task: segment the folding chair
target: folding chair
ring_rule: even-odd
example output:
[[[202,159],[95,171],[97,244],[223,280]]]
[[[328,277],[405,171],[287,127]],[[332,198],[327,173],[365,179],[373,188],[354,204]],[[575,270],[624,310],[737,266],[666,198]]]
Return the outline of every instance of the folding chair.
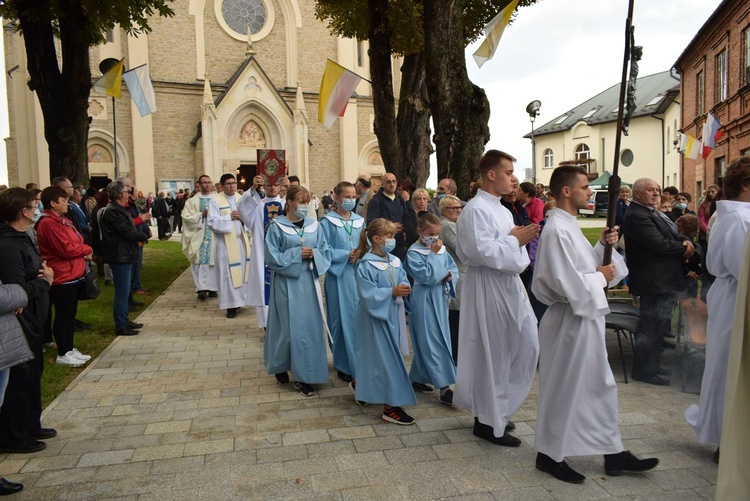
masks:
[[[625,383],[628,383],[627,371],[622,344],[621,336],[630,337],[631,349],[635,350],[633,335],[637,330],[639,322],[638,316],[626,313],[618,313],[613,311],[605,316],[605,322],[606,328],[613,329],[617,335],[617,339],[622,363]],[[626,306],[624,303],[611,303],[610,308],[615,304],[619,307]]]

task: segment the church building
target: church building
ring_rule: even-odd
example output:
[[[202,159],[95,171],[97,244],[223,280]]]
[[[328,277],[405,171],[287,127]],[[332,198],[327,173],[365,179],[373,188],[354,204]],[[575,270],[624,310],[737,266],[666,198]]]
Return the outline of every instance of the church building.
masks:
[[[170,18],[153,17],[150,22],[153,32],[134,37],[117,28],[108,32],[107,43],[90,49],[92,79],[100,77],[99,62],[107,58],[124,59],[127,70],[147,64],[155,92],[157,111],[142,118],[123,84],[122,98],[118,100],[92,91],[89,102],[90,127],[88,145],[89,172],[94,184],[129,174],[142,192],[188,188],[205,172],[216,182],[223,173],[235,173],[242,188],[250,185],[256,172],[257,148],[285,149],[288,173],[299,177],[303,185],[320,194],[342,180],[354,181],[360,172],[376,177],[385,173],[373,128],[374,117],[370,84],[363,79],[349,102],[345,113],[330,130],[317,122],[318,90],[328,58],[369,80],[367,42],[332,36],[325,23],[315,18],[314,0],[177,0],[170,4],[176,14]],[[44,187],[49,182],[49,155],[43,132],[43,121],[39,101],[28,88],[23,38],[6,22],[4,32],[10,135],[6,140],[9,182],[12,187],[34,182]],[[399,86],[397,70],[395,87]]]

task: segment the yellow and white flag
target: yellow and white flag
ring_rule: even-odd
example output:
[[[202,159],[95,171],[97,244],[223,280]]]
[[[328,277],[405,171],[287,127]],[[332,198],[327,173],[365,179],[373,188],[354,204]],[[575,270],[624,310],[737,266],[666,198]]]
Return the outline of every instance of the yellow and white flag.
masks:
[[[118,99],[121,97],[122,81],[122,77],[124,66],[124,58],[111,68],[100,78],[93,84],[92,88],[97,92],[105,93]]]
[[[344,115],[349,99],[362,78],[349,70],[329,59],[327,61],[325,70],[322,78],[319,95],[318,117],[318,121],[329,129],[333,126],[337,117]]]
[[[486,38],[475,52],[473,56],[480,69],[484,63],[493,57],[504,31],[510,20],[511,16],[520,0],[512,0],[504,9],[489,22],[485,28]]]
[[[699,157],[702,149],[702,141],[689,134],[678,133],[679,137],[679,152],[683,153],[685,157],[694,160]]]

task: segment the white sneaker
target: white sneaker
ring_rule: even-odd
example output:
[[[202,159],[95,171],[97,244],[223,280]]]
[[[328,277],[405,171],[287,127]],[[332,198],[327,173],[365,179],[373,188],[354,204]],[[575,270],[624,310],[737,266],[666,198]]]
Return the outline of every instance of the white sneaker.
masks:
[[[85,364],[85,362],[79,359],[75,358],[72,350],[62,356],[57,356],[57,364],[67,366],[75,367],[79,367]]]
[[[69,353],[73,355],[73,357],[84,362],[85,362],[89,361],[92,357],[88,355],[83,354],[80,352],[75,348],[73,348]]]

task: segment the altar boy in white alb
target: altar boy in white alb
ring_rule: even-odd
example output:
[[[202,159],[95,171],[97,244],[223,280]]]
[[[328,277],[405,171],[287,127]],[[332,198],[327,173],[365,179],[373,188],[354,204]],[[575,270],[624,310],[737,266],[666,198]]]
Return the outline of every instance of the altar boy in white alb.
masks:
[[[226,318],[235,318],[240,307],[255,305],[250,301],[252,283],[250,279],[251,270],[250,263],[251,234],[248,227],[242,219],[238,207],[241,198],[237,193],[237,183],[235,177],[231,174],[224,174],[220,179],[223,191],[216,194],[209,207],[208,220],[208,225],[214,233],[216,241],[216,252],[215,261],[218,273],[219,308],[227,310]]]
[[[512,192],[514,157],[497,150],[488,150],[480,160],[479,171],[482,176],[481,187],[465,207],[457,222],[457,255],[468,267],[460,301],[459,352],[454,402],[459,407],[469,411],[475,419],[473,435],[498,445],[516,447],[522,442],[507,432],[515,428],[509,419],[520,407],[528,394],[534,378],[539,350],[536,318],[519,276],[531,263],[525,247],[539,232],[538,225],[514,226],[512,213],[500,203],[500,196]]]
[[[209,297],[217,297],[217,272],[214,261],[216,250],[215,236],[207,224],[209,208],[214,196],[213,192],[214,188],[211,178],[203,174],[197,181],[201,192],[188,199],[182,212],[183,229],[182,238],[182,251],[191,264],[191,269],[199,301],[204,301]]]
[[[605,316],[609,311],[605,288],[618,282],[628,274],[623,258],[615,251],[612,255],[612,264],[603,267],[604,241],[614,245],[618,239],[617,229],[609,233],[604,229],[596,246],[592,247],[577,224],[578,209],[586,207],[591,194],[585,169],[573,165],[555,168],[550,181],[550,189],[555,199],[556,207],[548,213],[548,219],[541,234],[532,288],[534,295],[549,307],[542,318],[539,328],[540,355],[539,364],[539,393],[535,443],[537,451],[536,468],[568,483],[582,483],[586,477],[571,468],[563,459],[567,456],[605,455],[605,472],[610,475],[649,470],[659,464],[656,458],[640,460],[623,447],[618,422],[617,386],[608,362],[605,340]]]

